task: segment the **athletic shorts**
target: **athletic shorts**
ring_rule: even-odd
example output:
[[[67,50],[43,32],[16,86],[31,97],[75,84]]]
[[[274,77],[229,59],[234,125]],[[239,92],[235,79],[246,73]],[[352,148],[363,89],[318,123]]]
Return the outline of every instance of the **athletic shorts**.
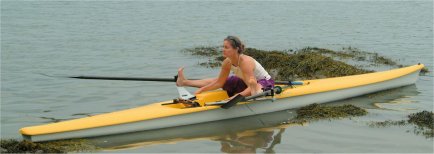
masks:
[[[232,76],[228,77],[223,87],[223,90],[227,91],[227,92],[229,96],[230,97],[245,90],[247,87],[243,80],[236,76]],[[272,79],[267,80],[265,79],[261,79],[257,81],[263,88],[264,89],[266,90],[274,88],[274,80]]]

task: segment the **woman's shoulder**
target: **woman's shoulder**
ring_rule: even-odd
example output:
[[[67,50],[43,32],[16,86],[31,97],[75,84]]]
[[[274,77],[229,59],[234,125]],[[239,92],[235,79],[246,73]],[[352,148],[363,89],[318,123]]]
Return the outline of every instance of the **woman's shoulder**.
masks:
[[[243,58],[242,59],[243,63],[251,63],[255,61],[255,59],[253,57],[246,55],[243,54]]]

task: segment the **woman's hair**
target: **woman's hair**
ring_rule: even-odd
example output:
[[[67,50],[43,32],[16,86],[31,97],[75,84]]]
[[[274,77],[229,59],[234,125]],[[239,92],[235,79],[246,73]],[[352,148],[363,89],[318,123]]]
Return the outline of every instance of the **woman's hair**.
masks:
[[[240,54],[244,51],[245,47],[244,43],[242,43],[240,39],[238,37],[234,36],[228,36],[223,40],[228,41],[229,41],[231,45],[233,48],[237,48],[238,46],[238,53]]]

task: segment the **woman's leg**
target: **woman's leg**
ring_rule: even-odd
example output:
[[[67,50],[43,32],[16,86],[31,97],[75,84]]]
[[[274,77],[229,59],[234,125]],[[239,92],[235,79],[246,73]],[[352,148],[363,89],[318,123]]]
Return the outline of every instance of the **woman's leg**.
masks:
[[[183,73],[183,68],[182,67],[178,69],[178,78],[176,82],[176,85],[179,86],[184,86],[195,87],[200,88],[212,83],[213,81],[214,83],[217,79],[218,78],[213,78],[197,80],[190,80],[186,79]]]
[[[223,90],[227,91],[229,97],[231,97],[237,94],[238,93],[240,93],[247,89],[248,87],[242,79],[237,77],[238,76],[232,76],[228,77],[224,84],[222,88]]]

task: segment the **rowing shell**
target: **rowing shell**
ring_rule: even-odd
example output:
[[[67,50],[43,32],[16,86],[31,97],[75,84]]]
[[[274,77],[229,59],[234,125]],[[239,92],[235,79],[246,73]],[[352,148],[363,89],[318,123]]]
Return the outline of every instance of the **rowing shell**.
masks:
[[[256,100],[241,102],[229,109],[222,109],[219,105],[207,106],[206,104],[216,102],[220,102],[228,98],[227,92],[220,90],[197,94],[195,102],[199,103],[199,107],[186,106],[181,103],[174,103],[170,101],[155,103],[139,107],[77,119],[42,125],[27,127],[20,129],[23,138],[33,142],[75,138],[82,138],[124,133],[158,129],[228,119],[272,112],[288,109],[300,107],[315,103],[323,103],[345,99],[366,94],[413,84],[417,81],[420,70],[425,66],[422,64],[411,66],[387,71],[341,77],[301,81],[304,84],[284,89],[280,94],[275,94],[273,97],[269,96]]]

